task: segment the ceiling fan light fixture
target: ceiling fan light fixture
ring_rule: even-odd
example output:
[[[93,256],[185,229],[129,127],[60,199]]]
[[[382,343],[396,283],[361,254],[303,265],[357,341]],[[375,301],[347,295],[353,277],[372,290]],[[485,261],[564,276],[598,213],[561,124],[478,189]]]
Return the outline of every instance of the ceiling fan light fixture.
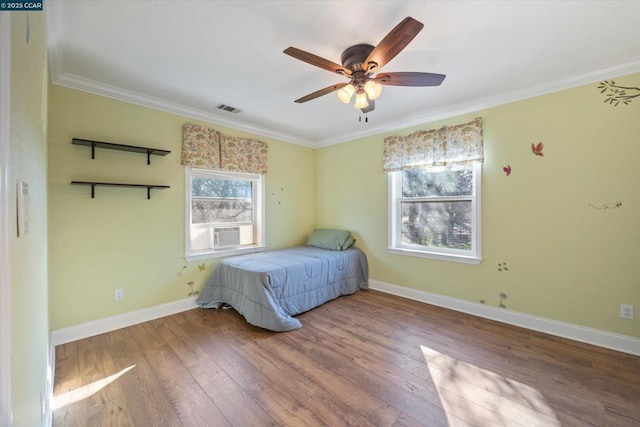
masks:
[[[349,104],[355,94],[354,107],[365,114],[375,109],[375,101],[381,94],[383,85],[416,87],[421,86],[439,86],[446,76],[442,74],[415,72],[400,72],[379,74],[378,71],[382,68],[408,45],[424,27],[422,23],[411,17],[406,17],[383,37],[382,41],[376,46],[362,43],[347,47],[341,54],[341,65],[311,53],[292,47],[285,49],[284,53],[304,62],[350,79],[350,82],[337,83],[311,93],[294,101],[298,103],[303,103],[335,91],[342,103]]]
[[[355,87],[351,84],[349,84],[339,89],[337,93],[340,100],[342,102],[346,104],[350,103],[351,99],[351,98],[356,91]]]
[[[354,104],[354,108],[358,109],[362,109],[367,107],[369,104],[368,105],[367,95],[365,91],[361,89],[356,93],[355,103]]]
[[[378,98],[382,91],[382,86],[378,81],[374,80],[369,80],[364,84],[364,89],[369,99],[374,100]]]

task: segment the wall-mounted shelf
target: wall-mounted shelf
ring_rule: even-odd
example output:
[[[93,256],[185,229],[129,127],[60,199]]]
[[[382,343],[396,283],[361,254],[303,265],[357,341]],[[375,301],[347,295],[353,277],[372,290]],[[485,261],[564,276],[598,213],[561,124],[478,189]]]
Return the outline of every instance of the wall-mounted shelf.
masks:
[[[98,182],[92,181],[71,181],[71,185],[86,185],[91,186],[91,198],[95,198],[95,187],[98,186],[124,187],[145,188],[147,189],[147,199],[151,199],[151,189],[165,189],[170,188],[170,186],[162,185],[137,184],[117,183]]]
[[[147,164],[150,165],[151,155],[167,156],[171,151],[153,148],[120,144],[74,138],[72,140],[72,144],[91,147],[91,158],[95,160],[95,148],[99,148],[123,151],[147,154]]]

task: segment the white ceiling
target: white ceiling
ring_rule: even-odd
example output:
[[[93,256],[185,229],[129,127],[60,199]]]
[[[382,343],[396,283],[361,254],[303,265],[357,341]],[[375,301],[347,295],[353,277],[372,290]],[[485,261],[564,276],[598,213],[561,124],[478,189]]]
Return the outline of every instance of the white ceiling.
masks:
[[[47,6],[49,55],[52,83],[63,85],[294,143],[316,147],[401,128],[633,72],[640,71],[640,1],[302,1],[133,1],[49,0]],[[423,31],[395,58],[381,70],[386,72],[413,71],[447,74],[441,87],[385,87],[367,123],[358,121],[359,111],[340,102],[334,92],[300,105],[293,100],[347,79],[281,53],[290,45],[340,64],[341,51],[357,42],[375,45],[407,15],[425,24]],[[227,113],[216,108],[221,103],[241,109],[241,114]]]

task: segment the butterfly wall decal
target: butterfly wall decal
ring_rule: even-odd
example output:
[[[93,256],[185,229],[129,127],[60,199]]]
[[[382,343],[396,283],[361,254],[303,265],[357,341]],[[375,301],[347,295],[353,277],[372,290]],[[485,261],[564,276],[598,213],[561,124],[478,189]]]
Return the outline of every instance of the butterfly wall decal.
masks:
[[[543,150],[544,146],[542,142],[538,142],[537,144],[533,143],[531,144],[531,148],[534,155],[539,156],[544,156]]]

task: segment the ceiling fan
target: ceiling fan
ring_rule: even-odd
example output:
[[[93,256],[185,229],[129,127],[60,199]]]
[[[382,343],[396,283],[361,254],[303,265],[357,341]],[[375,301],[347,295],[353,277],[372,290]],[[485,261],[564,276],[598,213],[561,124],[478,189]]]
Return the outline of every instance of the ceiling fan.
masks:
[[[284,53],[307,63],[349,78],[349,82],[338,83],[309,94],[296,100],[295,103],[303,103],[338,90],[338,96],[343,103],[349,103],[352,96],[356,96],[354,107],[360,109],[364,114],[375,109],[375,100],[381,93],[382,85],[395,86],[439,86],[446,76],[442,74],[415,72],[395,72],[374,74],[405,48],[424,27],[422,23],[408,16],[387,34],[377,46],[366,44],[358,44],[351,46],[344,50],[341,56],[342,65],[333,62],[308,52],[292,47],[285,48]]]

